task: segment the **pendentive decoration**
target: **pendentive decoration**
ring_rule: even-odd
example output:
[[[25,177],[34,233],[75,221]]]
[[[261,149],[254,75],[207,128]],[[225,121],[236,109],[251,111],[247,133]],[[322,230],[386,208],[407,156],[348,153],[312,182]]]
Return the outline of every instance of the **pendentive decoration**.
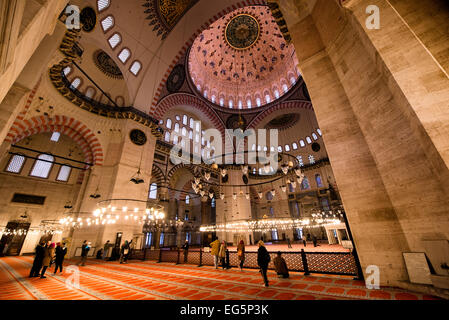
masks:
[[[184,83],[184,82],[186,78],[186,74],[184,65],[176,65],[173,69],[169,77],[168,78],[166,83],[167,89],[170,93],[175,93],[179,91]]]
[[[226,27],[224,35],[227,43],[233,48],[237,50],[245,50],[250,48],[256,43],[259,38],[260,34],[260,26],[258,20],[254,17],[248,14],[239,14],[231,19],[228,23]]]
[[[150,21],[149,25],[152,27],[154,32],[157,32],[157,36],[161,36],[164,40],[167,36],[186,13],[190,9],[199,1],[197,0],[145,0],[145,2],[142,6],[146,8],[144,13],[149,15],[145,18]]]
[[[98,50],[94,52],[94,56],[93,59],[95,64],[103,73],[109,77],[116,79],[123,79],[123,75],[120,69],[114,61],[107,53],[102,50]]]
[[[146,144],[147,140],[147,138],[144,132],[138,129],[135,129],[130,132],[130,138],[133,143],[139,146],[142,146]]]
[[[81,21],[83,31],[88,32],[88,33],[93,31],[94,30],[97,23],[97,19],[95,10],[93,8],[89,7],[84,7],[86,8],[83,8],[80,14],[80,23]]]

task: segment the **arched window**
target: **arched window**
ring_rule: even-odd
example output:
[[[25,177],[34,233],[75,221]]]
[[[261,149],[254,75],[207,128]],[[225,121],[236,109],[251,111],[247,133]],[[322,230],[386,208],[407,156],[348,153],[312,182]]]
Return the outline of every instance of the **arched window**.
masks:
[[[287,84],[283,84],[282,88],[283,88],[284,93],[287,93],[288,89],[288,88]]]
[[[172,120],[171,119],[167,119],[166,122],[166,127],[169,129],[173,128],[172,127]]]
[[[182,134],[183,136],[187,136],[187,129],[184,127],[183,126],[181,133],[182,131]]]
[[[114,18],[111,16],[109,16],[107,17],[101,21],[101,24],[104,32],[106,32],[111,29],[114,25]]]
[[[205,89],[203,94],[206,99],[208,96],[208,91],[206,90]]]
[[[228,105],[229,103],[229,108],[233,108],[233,100],[229,100]]]
[[[188,119],[187,115],[183,115],[183,122],[182,120],[183,125],[188,125]]]
[[[216,201],[214,197],[211,201],[211,207],[214,208],[216,207]]]
[[[292,76],[290,79],[291,86],[292,84],[293,86],[296,82],[296,78]]]
[[[274,94],[277,100],[280,96],[280,94],[278,90],[276,89],[274,92]]]
[[[71,173],[72,168],[69,166],[63,165],[65,166],[61,166],[57,177],[57,181],[66,182],[68,181]]]
[[[282,146],[278,146],[278,152],[283,152],[283,150]]]
[[[131,53],[129,49],[125,48],[119,53],[118,57],[120,61],[124,64],[126,63],[131,56]]]
[[[312,141],[310,137],[306,137],[306,140],[309,145],[310,143],[311,145]]]
[[[190,204],[190,197],[188,194],[185,198],[185,204]]]
[[[252,103],[250,99],[248,99],[247,102],[247,106],[248,108],[252,108]]]
[[[138,75],[142,67],[142,64],[138,61],[134,61],[130,68],[130,72],[136,76]]]
[[[309,181],[307,177],[304,177],[304,179],[302,183],[301,188],[302,190],[306,190],[310,189],[310,186]]]
[[[68,66],[64,68],[63,71],[64,75],[66,76],[70,74],[72,70],[70,66]]]
[[[321,136],[322,136],[322,133],[320,129],[317,129],[318,134]]]
[[[301,140],[299,141],[301,148],[302,146],[302,148],[306,146],[305,142],[303,141],[305,140]]]
[[[174,131],[177,133],[179,133],[180,129],[179,123],[177,123],[176,122]]]
[[[318,136],[314,133],[312,133],[312,136],[314,140],[318,140]]]
[[[72,81],[71,86],[72,89],[77,89],[80,85],[81,84],[81,80],[80,78],[76,78]]]
[[[99,12],[101,12],[108,8],[110,5],[110,0],[98,0],[97,3],[97,7]]]
[[[60,133],[58,132],[53,132],[51,137],[50,140],[50,141],[54,142],[58,142],[60,138]]]
[[[315,177],[316,183],[318,188],[324,187],[323,186],[322,180],[320,174],[316,174]]]
[[[296,149],[297,151],[298,147],[297,143],[292,143],[292,146],[295,151]]]
[[[190,118],[189,123],[189,127],[192,129],[194,129],[194,124],[195,120],[192,118]]]
[[[256,98],[256,104],[259,108],[261,105],[261,99],[260,98]]]
[[[114,33],[108,40],[108,41],[112,49],[115,49],[121,42],[121,37],[118,33]]]
[[[150,186],[149,195],[149,199],[157,199],[157,194],[158,188],[157,183],[152,183]]]
[[[223,108],[224,104],[224,98],[220,98],[220,106],[222,106]]]
[[[179,139],[177,135],[174,135],[173,138],[173,144],[178,144],[178,139]]]
[[[267,94],[265,97],[265,98],[267,104],[271,102],[271,98],[270,95]]]
[[[242,109],[243,108],[243,104],[241,100],[240,101],[239,99],[238,104],[239,109]]]
[[[285,145],[285,151],[288,152],[291,150],[289,145]]]
[[[7,165],[6,171],[12,173],[20,173],[26,160],[24,156],[20,155],[13,155],[10,160],[8,166]]]
[[[212,95],[211,99],[212,103],[215,103],[216,101],[216,96],[214,95]]]
[[[54,157],[48,154],[42,154],[38,156],[38,160],[36,161],[30,174],[30,176],[35,177],[47,179],[49,175],[53,165],[54,159]]]
[[[166,142],[170,142],[170,132],[166,131],[165,134],[165,140]]]

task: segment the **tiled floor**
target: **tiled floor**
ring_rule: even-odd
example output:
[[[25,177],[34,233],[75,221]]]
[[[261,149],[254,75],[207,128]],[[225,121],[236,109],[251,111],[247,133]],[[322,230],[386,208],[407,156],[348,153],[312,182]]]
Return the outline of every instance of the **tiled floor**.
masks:
[[[352,280],[350,277],[334,276],[304,276],[299,273],[292,273],[289,280],[278,279],[273,272],[269,271],[270,288],[262,287],[262,279],[257,270],[247,270],[241,271],[237,269],[224,270],[211,267],[201,267],[150,262],[133,261],[128,264],[119,264],[115,262],[104,263],[97,260],[89,260],[87,266],[80,268],[78,290],[65,284],[75,278],[74,274],[66,271],[62,274],[54,275],[51,270],[45,279],[27,277],[32,263],[32,257],[9,257],[0,259],[0,300],[157,300],[264,300],[273,299],[277,300],[356,299],[419,300],[438,299],[433,297],[397,289],[385,288],[378,290],[367,290],[362,282]],[[69,260],[66,266],[71,265]]]

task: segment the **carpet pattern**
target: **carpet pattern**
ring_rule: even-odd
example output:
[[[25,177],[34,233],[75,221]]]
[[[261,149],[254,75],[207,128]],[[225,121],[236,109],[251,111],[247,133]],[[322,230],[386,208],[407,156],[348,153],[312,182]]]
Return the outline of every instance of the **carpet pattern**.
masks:
[[[47,271],[46,279],[28,278],[32,262],[32,257],[10,257],[0,259],[0,300],[322,300],[350,300],[354,299],[387,300],[435,300],[439,298],[392,288],[381,288],[381,290],[367,290],[362,281],[354,281],[351,277],[324,275],[305,276],[299,272],[291,273],[290,279],[278,279],[274,272],[269,271],[270,287],[264,288],[261,276],[257,270],[242,270],[236,269],[224,270],[211,267],[201,267],[164,263],[132,261],[126,265],[115,262],[105,262],[90,259],[85,267],[79,267],[79,288],[68,287],[65,282],[73,274],[67,271],[53,275],[54,267]],[[66,261],[66,267],[78,261]]]

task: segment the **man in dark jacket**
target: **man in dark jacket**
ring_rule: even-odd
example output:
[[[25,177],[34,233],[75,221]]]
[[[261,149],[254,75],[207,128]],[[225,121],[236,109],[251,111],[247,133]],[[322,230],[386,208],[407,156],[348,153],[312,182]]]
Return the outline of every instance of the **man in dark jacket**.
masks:
[[[42,268],[43,261],[45,248],[44,247],[45,243],[43,242],[42,242],[37,245],[37,246],[35,250],[35,256],[32,268],[29,277],[39,277],[40,275],[40,271]]]
[[[258,265],[260,268],[265,285],[265,288],[269,286],[267,275],[268,266],[271,260],[271,258],[262,240],[260,240],[259,243],[258,255],[257,259]]]
[[[55,270],[54,274],[56,274],[59,268],[61,273],[63,270],[63,263],[65,256],[67,253],[67,249],[65,245],[65,242],[61,247],[61,243],[57,243],[57,246],[55,252],[56,257],[55,258]]]
[[[182,248],[183,249],[184,257],[184,263],[187,263],[188,259],[189,244],[188,240],[185,240],[185,243]]]
[[[82,245],[81,248],[81,258],[79,262],[78,261],[78,265],[81,264],[81,266],[85,266],[85,262],[87,261],[88,251],[89,253],[90,248],[89,244],[87,240],[85,240]]]

